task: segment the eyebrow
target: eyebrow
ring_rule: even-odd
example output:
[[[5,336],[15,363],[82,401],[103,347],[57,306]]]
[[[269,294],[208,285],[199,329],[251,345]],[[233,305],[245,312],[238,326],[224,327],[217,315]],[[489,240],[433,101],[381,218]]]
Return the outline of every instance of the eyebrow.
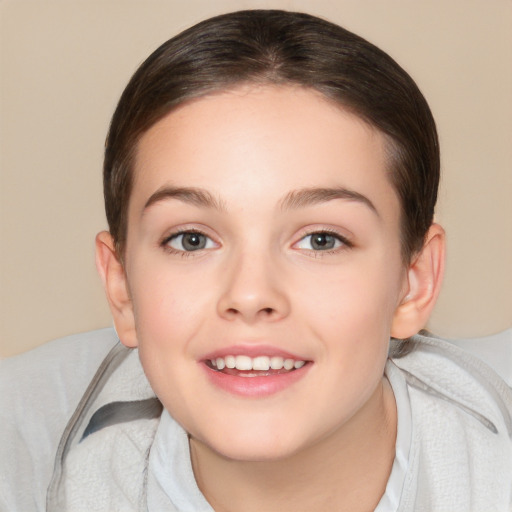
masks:
[[[221,211],[225,211],[226,209],[223,202],[214,197],[211,193],[203,189],[192,187],[180,187],[164,186],[159,189],[149,197],[144,206],[143,213],[151,206],[156,203],[170,199],[176,199],[180,201],[202,207],[215,209]]]
[[[286,210],[303,208],[312,205],[327,202],[336,199],[342,199],[361,203],[368,207],[374,213],[380,217],[378,210],[370,199],[358,192],[342,187],[337,187],[333,188],[308,188],[292,191],[285,196],[281,202],[281,209]]]
[[[336,187],[334,188],[307,188],[291,191],[280,201],[280,206],[281,210],[289,210],[298,209],[317,204],[326,202],[337,199],[342,199],[362,203],[378,216],[380,216],[375,206],[370,199],[358,192],[342,187]],[[223,212],[227,210],[223,202],[204,189],[193,187],[180,187],[164,186],[151,195],[144,205],[142,214],[151,206],[156,203],[170,199],[177,199],[183,202],[196,205],[200,207],[211,208]]]

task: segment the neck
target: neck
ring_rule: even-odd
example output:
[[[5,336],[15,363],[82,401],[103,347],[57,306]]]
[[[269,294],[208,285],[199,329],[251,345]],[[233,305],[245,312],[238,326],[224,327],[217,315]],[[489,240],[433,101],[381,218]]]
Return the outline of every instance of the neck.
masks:
[[[194,471],[199,487],[216,512],[291,511],[296,512],[316,510],[344,510],[352,512],[374,510],[385,490],[395,455],[396,425],[396,406],[391,388],[387,380],[383,379],[365,406],[348,422],[320,441],[285,458],[268,461],[241,461],[225,458],[197,440],[191,438],[191,452]]]

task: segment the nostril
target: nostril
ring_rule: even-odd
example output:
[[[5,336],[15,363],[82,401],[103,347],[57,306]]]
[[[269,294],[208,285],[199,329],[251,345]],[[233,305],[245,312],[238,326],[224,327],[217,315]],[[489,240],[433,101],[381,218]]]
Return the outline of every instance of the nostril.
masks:
[[[266,307],[268,308],[263,308],[263,312],[267,314],[268,315],[272,314],[274,310],[272,309],[274,308]]]

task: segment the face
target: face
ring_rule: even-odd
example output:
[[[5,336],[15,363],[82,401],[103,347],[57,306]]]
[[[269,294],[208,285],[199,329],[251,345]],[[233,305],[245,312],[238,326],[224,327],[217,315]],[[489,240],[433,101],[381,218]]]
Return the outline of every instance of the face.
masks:
[[[401,263],[399,228],[399,203],[386,173],[386,150],[383,137],[361,120],[326,101],[319,94],[297,87],[244,87],[197,100],[174,111],[151,128],[141,139],[136,157],[134,186],[129,206],[126,254],[126,274],[141,361],[153,388],[169,412],[198,441],[224,456],[241,460],[267,460],[297,453],[340,431],[367,409],[382,382],[393,315],[403,294],[405,273]]]

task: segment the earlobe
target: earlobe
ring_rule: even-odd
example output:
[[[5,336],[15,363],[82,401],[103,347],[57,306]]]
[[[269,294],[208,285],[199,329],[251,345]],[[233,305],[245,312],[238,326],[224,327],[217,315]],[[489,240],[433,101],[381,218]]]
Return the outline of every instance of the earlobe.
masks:
[[[403,294],[403,297],[394,314],[391,332],[392,337],[400,339],[408,338],[424,328],[433,309],[439,294],[444,272],[445,246],[445,234],[443,228],[437,224],[433,224],[428,231],[424,246],[411,263],[407,272],[407,288]]]
[[[117,333],[122,343],[127,346],[132,348],[137,346],[137,342],[132,302],[130,296],[124,267],[117,255],[112,237],[107,231],[102,231],[96,237],[96,266],[103,283],[104,288],[110,308]]]

